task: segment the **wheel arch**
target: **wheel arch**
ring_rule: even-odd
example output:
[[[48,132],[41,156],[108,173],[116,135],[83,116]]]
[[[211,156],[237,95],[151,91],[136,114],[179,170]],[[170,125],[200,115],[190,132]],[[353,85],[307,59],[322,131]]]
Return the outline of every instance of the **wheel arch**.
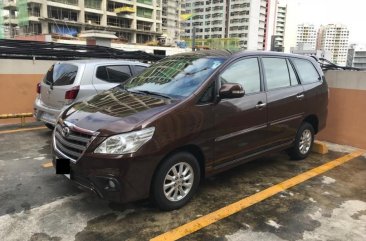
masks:
[[[319,120],[317,116],[313,114],[309,115],[302,121],[305,122],[306,122],[312,125],[313,128],[315,133],[313,134],[317,134],[319,130]]]
[[[152,183],[155,178],[156,173],[158,169],[164,161],[165,160],[170,156],[174,155],[176,153],[183,152],[187,152],[191,154],[197,159],[200,169],[201,180],[204,178],[205,174],[205,157],[200,147],[196,145],[192,144],[188,144],[177,148],[171,151],[164,156],[160,161],[156,167],[154,171],[154,173],[152,177],[150,186],[150,190],[151,192]]]

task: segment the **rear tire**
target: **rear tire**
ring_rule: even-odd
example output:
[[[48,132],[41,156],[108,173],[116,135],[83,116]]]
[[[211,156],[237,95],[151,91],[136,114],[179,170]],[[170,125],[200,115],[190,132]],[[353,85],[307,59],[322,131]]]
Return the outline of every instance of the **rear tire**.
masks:
[[[54,126],[53,125],[48,123],[44,123],[45,126],[51,130],[55,129],[54,128]]]
[[[166,158],[158,168],[153,179],[151,196],[154,202],[161,210],[168,211],[181,208],[187,203],[188,203],[197,190],[200,180],[200,167],[196,158],[191,153],[185,152],[178,152]]]
[[[289,156],[294,160],[302,160],[309,156],[310,153],[312,149],[314,141],[314,129],[312,125],[304,121],[298,130],[295,140],[294,145],[294,146],[288,150]]]

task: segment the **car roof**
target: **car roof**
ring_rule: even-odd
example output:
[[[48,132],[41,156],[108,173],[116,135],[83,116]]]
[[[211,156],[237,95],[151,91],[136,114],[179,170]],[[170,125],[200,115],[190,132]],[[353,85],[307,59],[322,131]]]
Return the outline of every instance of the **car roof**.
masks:
[[[315,60],[313,58],[306,56],[302,55],[270,51],[243,51],[233,50],[235,51],[227,50],[199,50],[201,51],[189,52],[174,55],[171,57],[203,57],[201,58],[208,57],[219,57],[227,59],[232,58],[242,57],[249,56],[270,56],[289,57],[293,57],[311,60]]]
[[[138,61],[128,60],[110,59],[85,59],[81,60],[77,60],[61,61],[58,63],[62,63],[79,64],[121,64],[136,65],[149,66],[149,64],[143,63]]]

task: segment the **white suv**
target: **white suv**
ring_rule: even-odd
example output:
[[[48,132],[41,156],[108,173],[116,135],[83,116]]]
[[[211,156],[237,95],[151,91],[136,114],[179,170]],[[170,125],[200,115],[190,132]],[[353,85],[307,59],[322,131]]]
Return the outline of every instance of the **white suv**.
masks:
[[[80,100],[84,98],[114,87],[124,82],[132,76],[135,76],[150,65],[139,62],[118,60],[98,59],[91,60],[78,60],[58,62],[51,66],[44,78],[42,82],[37,85],[37,95],[34,105],[34,117],[38,120],[44,122],[46,126],[52,129],[56,122],[58,116],[64,107],[72,103]]]

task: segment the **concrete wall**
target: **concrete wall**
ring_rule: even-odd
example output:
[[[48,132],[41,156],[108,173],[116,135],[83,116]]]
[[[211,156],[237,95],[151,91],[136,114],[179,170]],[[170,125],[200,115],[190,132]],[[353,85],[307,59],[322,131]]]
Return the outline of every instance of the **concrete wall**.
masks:
[[[54,62],[55,61],[35,60],[24,60],[4,59],[0,59],[0,114],[9,114],[18,113],[33,112],[33,105],[36,95],[36,86],[42,79],[45,73]],[[20,119],[9,119],[5,120],[0,120],[0,124],[20,123]],[[30,118],[26,121],[30,121],[34,118]]]
[[[328,109],[328,114],[327,127],[318,134],[318,139],[352,146],[366,149],[366,72],[342,71],[328,71],[326,74],[326,78],[328,82],[330,94]]]

